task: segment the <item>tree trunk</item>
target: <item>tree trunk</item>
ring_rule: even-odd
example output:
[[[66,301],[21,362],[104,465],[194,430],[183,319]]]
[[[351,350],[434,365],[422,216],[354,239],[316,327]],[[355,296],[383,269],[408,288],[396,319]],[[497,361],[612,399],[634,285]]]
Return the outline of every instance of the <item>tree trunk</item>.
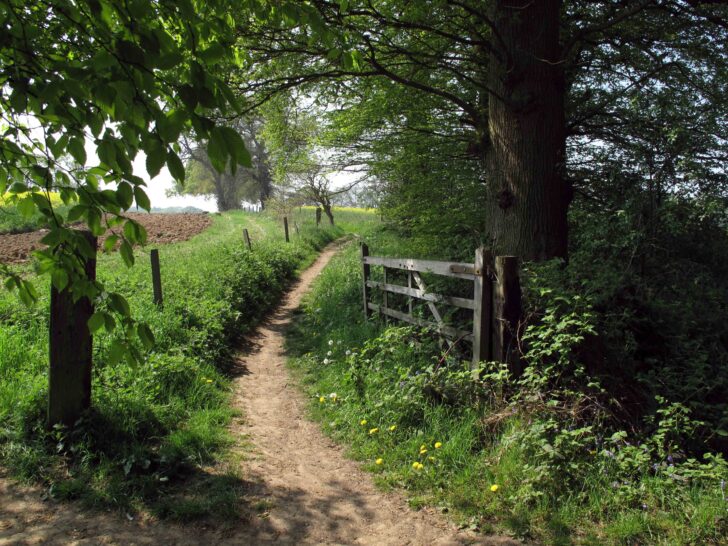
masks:
[[[49,428],[59,423],[71,427],[91,405],[91,394],[93,342],[87,323],[94,312],[94,304],[85,296],[75,301],[72,293],[68,287],[60,292],[52,285],[51,292],[49,332],[49,388],[47,412],[47,421]],[[84,266],[86,279],[93,282],[96,278],[96,257],[84,259]],[[95,253],[97,238],[87,231],[82,231],[81,235],[85,238]]]
[[[485,156],[487,192],[486,228],[496,254],[517,256],[525,260],[544,260],[556,257],[566,258],[568,238],[567,213],[572,193],[564,178],[565,122],[564,106],[565,94],[563,67],[560,62],[559,27],[561,0],[495,0],[491,14],[498,32],[491,38],[494,49],[489,55],[487,130],[481,125],[481,134],[489,135]]]
[[[326,215],[329,219],[330,225],[334,225],[334,218],[331,205],[325,204],[323,206],[323,210]]]

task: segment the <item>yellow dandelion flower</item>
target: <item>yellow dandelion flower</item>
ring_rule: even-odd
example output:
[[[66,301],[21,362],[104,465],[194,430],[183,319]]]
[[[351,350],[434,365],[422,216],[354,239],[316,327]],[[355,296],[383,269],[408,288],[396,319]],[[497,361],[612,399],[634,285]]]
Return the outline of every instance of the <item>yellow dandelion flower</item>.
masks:
[[[490,490],[492,492],[497,492],[499,488],[500,487],[496,484],[492,484],[494,485],[491,485]]]
[[[324,396],[320,396],[319,398],[319,402],[323,404],[324,402],[325,404],[325,400],[326,400]]]
[[[379,430],[379,429],[375,427],[369,430],[369,434],[372,435],[376,434]]]
[[[428,450],[426,449],[420,449],[420,454],[423,455],[421,454],[426,454]]]
[[[397,426],[396,425],[392,425],[389,427],[389,431],[393,431],[392,432],[396,430]]]
[[[383,460],[382,458],[377,458],[379,459],[376,459],[375,463],[378,465],[382,465],[384,461]]]
[[[415,462],[412,464],[412,468],[416,470],[420,470],[425,466],[418,462]]]
[[[206,383],[211,384],[209,383],[213,383],[213,380],[212,379],[208,379],[207,378]]]
[[[436,442],[434,445],[434,446],[436,449],[440,449],[442,447],[442,443],[440,442]]]
[[[429,456],[428,459],[433,462],[436,460],[435,457],[431,456]]]
[[[367,420],[366,419],[362,419],[360,422],[361,427],[362,426],[365,426],[367,424]]]
[[[426,450],[427,447],[426,444],[422,444],[420,447],[420,451],[425,450]]]

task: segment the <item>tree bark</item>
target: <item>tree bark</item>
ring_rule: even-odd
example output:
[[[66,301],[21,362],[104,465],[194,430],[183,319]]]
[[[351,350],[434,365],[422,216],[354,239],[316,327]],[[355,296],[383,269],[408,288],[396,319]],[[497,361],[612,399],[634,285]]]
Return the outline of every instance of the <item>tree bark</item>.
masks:
[[[49,427],[59,424],[72,426],[91,405],[91,392],[93,349],[93,340],[87,324],[94,311],[94,304],[85,296],[75,301],[72,293],[68,287],[60,292],[52,285],[51,294],[49,332],[49,388],[47,412],[47,422]],[[92,281],[96,279],[96,257],[83,260],[86,280]],[[96,250],[97,238],[87,231],[81,231],[92,249]]]
[[[335,224],[331,205],[325,204],[323,204],[323,210],[329,220],[331,226]]]
[[[481,134],[487,135],[485,165],[487,191],[486,230],[496,254],[517,256],[525,260],[545,260],[556,257],[566,258],[568,239],[567,211],[572,196],[564,176],[565,124],[564,104],[565,88],[559,40],[559,23],[561,0],[497,0],[492,3],[491,14],[495,29],[491,42],[494,48],[488,55],[488,80],[489,92],[487,114],[482,121]]]

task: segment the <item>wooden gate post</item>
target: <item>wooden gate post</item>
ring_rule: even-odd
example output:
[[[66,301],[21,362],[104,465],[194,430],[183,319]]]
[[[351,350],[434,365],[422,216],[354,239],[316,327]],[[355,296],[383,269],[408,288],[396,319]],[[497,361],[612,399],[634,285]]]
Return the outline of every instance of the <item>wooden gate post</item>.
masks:
[[[289,236],[289,232],[288,221],[287,217],[284,217],[283,219],[285,236],[285,240],[287,243],[290,242]]]
[[[152,249],[150,252],[151,269],[153,286],[153,301],[157,306],[162,307],[163,305],[163,300],[161,276],[159,253],[158,249]]]
[[[55,287],[51,286],[49,337],[49,357],[50,361],[47,418],[49,427],[58,424],[72,426],[86,409],[90,407],[91,397],[92,339],[87,323],[94,312],[94,303],[85,297],[81,298],[74,302],[73,295],[68,287],[59,292]],[[96,258],[97,238],[87,231],[80,232],[93,250],[93,257],[84,259],[83,267],[86,278],[92,282],[96,279]]]
[[[368,245],[361,243],[361,249],[362,271],[363,275],[362,279],[363,283],[363,299],[365,320],[368,320],[371,316],[371,311],[368,306],[369,298],[369,287],[366,285],[370,278],[370,265],[365,263],[364,258],[369,257],[369,252]]]
[[[489,270],[492,260],[492,254],[482,246],[476,250],[474,264],[475,273],[474,290],[474,301],[475,305],[473,319],[473,350],[472,363],[474,367],[481,361],[489,361],[493,359],[491,336],[493,321],[493,285]]]
[[[497,280],[495,294],[495,302],[494,355],[496,360],[507,363],[510,371],[519,376],[522,371],[522,364],[517,345],[517,332],[522,313],[522,307],[521,290],[518,271],[519,265],[517,256],[500,256],[495,258],[495,274]]]
[[[243,233],[244,241],[248,249],[248,250],[252,250],[251,242],[248,230],[247,228],[244,228]]]

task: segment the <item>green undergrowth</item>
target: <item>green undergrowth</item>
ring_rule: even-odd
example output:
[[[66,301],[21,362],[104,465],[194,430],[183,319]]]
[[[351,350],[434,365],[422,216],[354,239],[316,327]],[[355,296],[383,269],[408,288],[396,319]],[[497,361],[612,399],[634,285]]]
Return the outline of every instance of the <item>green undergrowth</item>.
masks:
[[[229,460],[231,440],[226,427],[234,416],[230,403],[231,378],[236,372],[231,356],[235,344],[277,300],[297,272],[312,262],[320,248],[345,232],[340,227],[315,229],[311,221],[301,217],[299,233],[286,245],[280,221],[260,214],[231,213],[214,216],[212,227],[189,241],[160,247],[164,308],[153,305],[150,268],[147,250],[136,250],[137,265],[126,269],[118,255],[104,255],[99,258],[98,275],[108,288],[127,297],[134,317],[149,323],[157,342],[140,365],[109,364],[109,349],[112,339],[107,335],[94,338],[93,407],[72,429],[45,430],[44,421],[47,392],[49,287],[47,279],[35,280],[41,301],[31,307],[22,306],[13,294],[0,293],[0,456],[3,466],[20,479],[44,484],[52,497],[63,499],[77,498],[92,506],[113,507],[132,513],[137,509],[184,520],[212,514],[227,519],[243,510],[242,500],[245,484]],[[252,252],[243,247],[242,228],[249,228],[253,242]]]
[[[546,544],[725,544],[728,539],[728,506],[725,489],[728,467],[720,455],[688,451],[685,447],[699,425],[682,403],[657,398],[655,411],[641,427],[626,427],[599,377],[588,374],[579,359],[578,347],[593,333],[594,316],[587,302],[577,296],[553,297],[539,285],[540,277],[533,271],[525,282],[530,301],[542,310],[540,321],[525,333],[527,371],[518,379],[496,363],[484,363],[477,371],[445,351],[431,335],[410,327],[363,320],[360,268],[357,245],[351,245],[328,265],[313,287],[288,335],[290,363],[309,396],[311,412],[329,435],[349,446],[351,456],[362,461],[381,486],[407,489],[412,506],[432,505],[450,513],[459,523],[485,533],[500,532]],[[428,255],[412,241],[404,242],[380,229],[366,236],[372,255]]]

